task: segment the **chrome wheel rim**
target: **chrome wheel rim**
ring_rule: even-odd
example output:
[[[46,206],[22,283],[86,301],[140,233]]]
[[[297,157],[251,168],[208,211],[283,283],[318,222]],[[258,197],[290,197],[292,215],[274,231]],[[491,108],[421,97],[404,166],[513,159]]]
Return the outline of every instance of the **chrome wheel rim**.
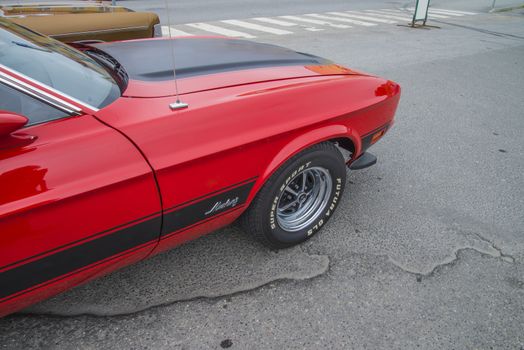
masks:
[[[330,173],[327,169],[320,167],[312,167],[299,172],[287,185],[281,194],[277,204],[277,222],[282,229],[289,232],[294,232],[299,231],[307,227],[315,221],[321,214],[326,207],[330,198],[332,189],[332,181]]]

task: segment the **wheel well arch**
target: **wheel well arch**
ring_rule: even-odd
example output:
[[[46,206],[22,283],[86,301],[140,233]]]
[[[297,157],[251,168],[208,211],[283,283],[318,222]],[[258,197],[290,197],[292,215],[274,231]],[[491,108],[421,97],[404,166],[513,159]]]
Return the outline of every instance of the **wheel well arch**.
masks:
[[[326,140],[333,143],[340,149],[342,154],[347,161],[355,154],[355,145],[352,139],[348,137],[339,137],[331,139]],[[347,152],[343,152],[342,149],[343,150]]]
[[[338,149],[346,161],[346,165],[354,157],[360,146],[358,135],[343,125],[332,125],[327,127],[313,130],[294,139],[287,143],[266,167],[265,171],[258,178],[253,188],[246,201],[246,205],[244,211],[250,206],[253,200],[272,175],[286,162],[295,155],[308,148],[316,144],[327,142],[333,143]]]
[[[254,189],[250,195],[249,202],[272,175],[278,169],[290,158],[307,148],[319,143],[326,142],[332,142],[337,146],[347,162],[355,155],[355,151],[358,151],[358,135],[352,130],[345,125],[337,124],[335,125],[330,125],[320,128],[312,130],[289,141],[275,156],[258,179]]]

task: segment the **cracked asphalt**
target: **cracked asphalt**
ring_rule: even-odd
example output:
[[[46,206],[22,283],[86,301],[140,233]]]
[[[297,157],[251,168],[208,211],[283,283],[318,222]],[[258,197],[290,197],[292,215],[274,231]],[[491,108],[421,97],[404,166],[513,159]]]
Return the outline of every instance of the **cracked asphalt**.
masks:
[[[350,34],[332,31],[288,38],[268,36],[259,39],[330,58],[344,65],[385,76],[402,84],[403,92],[395,126],[383,140],[371,149],[380,161],[372,168],[349,173],[345,195],[336,213],[323,232],[297,248],[274,252],[262,247],[235,225],[51,299],[0,321],[0,349],[223,349],[329,349],[524,349],[524,16],[519,12],[484,14],[438,24],[440,29],[418,30],[402,27],[378,28]]]

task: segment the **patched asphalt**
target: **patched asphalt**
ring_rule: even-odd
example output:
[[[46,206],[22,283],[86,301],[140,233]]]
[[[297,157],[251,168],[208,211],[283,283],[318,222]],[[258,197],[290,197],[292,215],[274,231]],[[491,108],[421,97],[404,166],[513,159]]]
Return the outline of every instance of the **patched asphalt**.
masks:
[[[311,255],[306,253],[299,247],[282,251],[271,251],[262,246],[236,227],[229,227],[214,234],[152,258],[59,296],[29,308],[23,312],[30,313],[64,315],[92,314],[102,316],[128,314],[162,305],[202,298],[216,298],[258,288],[273,281],[286,280],[303,280],[318,276],[326,272],[329,266],[329,258],[325,255]]]

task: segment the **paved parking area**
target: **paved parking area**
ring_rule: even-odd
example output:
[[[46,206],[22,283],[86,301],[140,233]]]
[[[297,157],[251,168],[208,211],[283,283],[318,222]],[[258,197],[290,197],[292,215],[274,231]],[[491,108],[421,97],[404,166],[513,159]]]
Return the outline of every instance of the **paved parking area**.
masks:
[[[103,349],[223,349],[300,349],[307,348],[362,349],[524,349],[524,145],[524,60],[524,17],[519,13],[479,14],[431,19],[440,29],[414,29],[388,24],[348,30],[328,27],[321,31],[300,30],[292,35],[256,34],[256,40],[278,44],[332,59],[344,65],[385,76],[400,83],[404,90],[395,126],[383,141],[372,148],[380,162],[369,169],[349,173],[345,196],[335,216],[322,233],[299,247],[273,253],[255,242],[235,225],[51,299],[19,314],[0,319],[0,349]]]

